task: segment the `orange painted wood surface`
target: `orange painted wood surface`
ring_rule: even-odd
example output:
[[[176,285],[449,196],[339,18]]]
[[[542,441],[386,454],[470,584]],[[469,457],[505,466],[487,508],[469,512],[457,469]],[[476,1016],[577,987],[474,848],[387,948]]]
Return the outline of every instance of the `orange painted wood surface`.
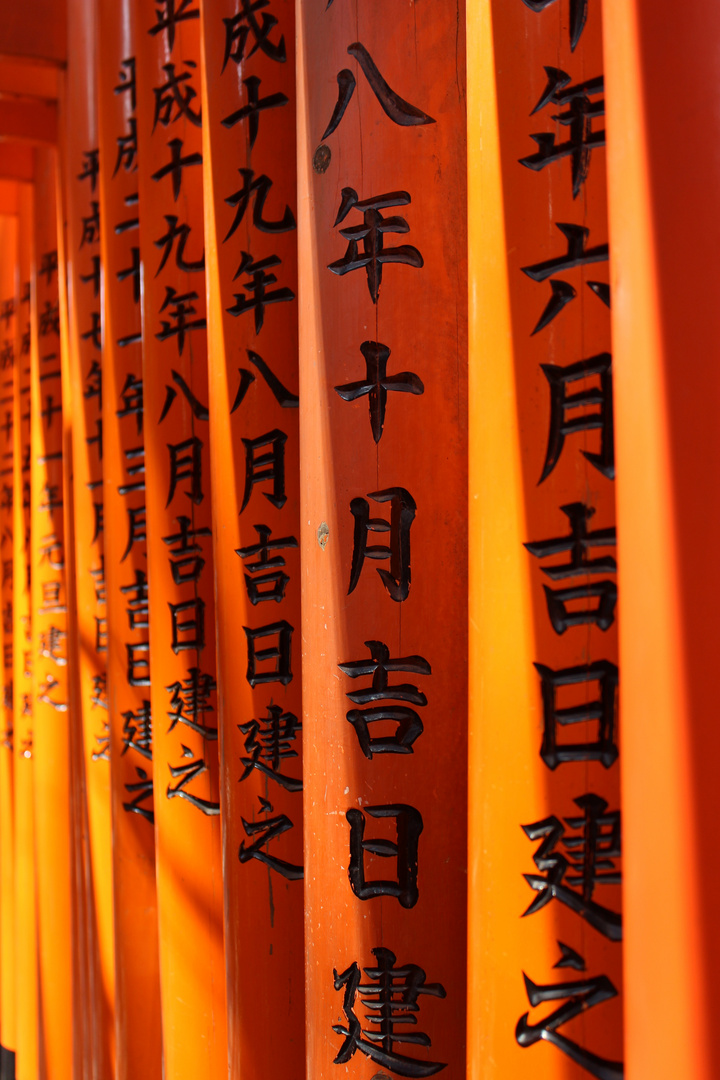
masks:
[[[303,1075],[305,1056],[303,898],[299,510],[294,4],[275,0],[256,25],[233,0],[206,0],[201,4],[204,51],[203,144],[208,310],[209,392],[215,570],[217,583],[218,667],[222,807],[224,818],[225,908],[229,1070],[250,1078]],[[242,111],[258,87],[260,97],[276,95],[277,106],[259,115],[258,131]]]
[[[28,183],[33,181],[33,146],[17,143],[0,143],[0,177],[6,180],[15,180]],[[0,78],[3,70],[0,66]]]
[[[300,337],[301,524],[305,786],[306,1022],[308,1074],[318,1079],[339,1076],[462,1074],[465,1066],[466,742],[466,355],[464,13],[428,3],[378,14],[355,2],[301,3],[298,12],[298,224]],[[381,1039],[375,1006],[396,1002],[412,982],[417,1026],[398,1008]]]
[[[530,1074],[539,1078],[587,1076],[591,1064],[609,1077],[622,1075],[622,991],[620,809],[617,710],[617,641],[610,333],[600,10],[590,5],[585,26],[571,20],[584,6],[486,2],[473,8],[468,35],[469,77],[468,129],[470,290],[470,819],[468,1017],[472,1021],[467,1074],[472,1078]],[[542,1023],[564,1007],[551,1036]],[[583,116],[570,131],[568,115]]]
[[[74,1076],[91,1077],[93,1069],[91,986],[91,957],[94,952],[94,929],[91,921],[89,836],[81,712],[80,645],[77,604],[73,456],[72,438],[73,424],[73,386],[70,371],[69,291],[68,275],[62,271],[68,265],[68,240],[67,211],[63,179],[65,168],[64,143],[58,149],[57,191],[57,243],[62,409],[63,525],[64,529],[64,577],[67,600],[66,636],[69,731],[71,838],[70,842],[73,934],[73,978],[72,1039]],[[65,106],[68,87],[67,72],[59,75],[59,94],[61,111]]]
[[[709,1080],[720,1071],[720,1038],[713,1003],[720,944],[714,903],[717,875],[718,764],[720,739],[712,718],[716,689],[718,566],[704,553],[718,526],[718,505],[712,493],[720,464],[714,406],[719,391],[715,347],[719,332],[717,243],[716,154],[720,117],[715,96],[707,91],[714,76],[720,14],[715,6],[698,0],[680,11],[665,0],[655,5],[635,0],[628,4],[604,3],[613,350],[616,363],[619,571],[622,602],[621,702],[626,720],[622,734],[626,921],[626,1032],[628,1076],[664,1080],[680,1072],[697,1080]],[[668,72],[686,70],[683,99],[696,106],[686,113],[678,109]]]
[[[157,881],[164,1066],[167,1079],[225,1076],[227,1068],[222,860],[221,849],[209,447],[202,179],[200,10],[197,4],[152,4],[139,0],[136,8],[137,42],[136,60],[139,205],[144,344],[143,380],[152,687]]]
[[[71,1079],[73,1066],[73,996],[75,989],[73,951],[73,865],[71,835],[73,829],[68,670],[67,627],[66,551],[63,512],[63,440],[60,354],[56,188],[57,163],[55,150],[37,150],[35,159],[34,246],[31,283],[32,317],[37,328],[37,352],[31,352],[31,556],[33,659],[33,745],[39,954],[40,1039],[43,1050],[43,1067],[54,1080]]]
[[[76,636],[78,696],[73,720],[78,739],[80,777],[84,798],[82,819],[83,927],[86,946],[87,998],[91,1021],[86,1024],[83,1039],[92,1071],[110,1079],[114,1073],[114,949],[108,700],[106,682],[107,626],[104,558],[101,296],[101,273],[95,56],[96,31],[94,5],[87,0],[73,0],[68,9],[68,32],[73,45],[63,96],[62,182],[66,224],[66,261],[68,280],[68,357],[67,376],[72,406],[70,427],[73,483],[72,514],[76,618],[69,632]]]
[[[4,23],[2,49],[3,54],[18,60],[38,61],[45,64],[60,65],[64,63],[67,57],[67,6],[65,2],[58,3],[57,0],[36,0],[31,11],[22,5],[10,5],[4,13]]]
[[[16,988],[15,823],[13,732],[13,552],[13,469],[14,447],[13,434],[15,339],[15,284],[18,267],[18,216],[0,217],[0,353],[0,594],[2,638],[2,722],[0,726],[0,959],[0,1053],[5,1059],[16,1052]]]
[[[9,215],[14,215],[18,213],[19,203],[19,190],[18,185],[13,179],[2,179],[0,182],[0,214]]]
[[[102,328],[104,528],[105,577],[107,593],[107,694],[110,728],[116,976],[117,1080],[160,1075],[162,1055],[153,799],[153,732],[150,697],[149,637],[142,378],[141,290],[137,168],[134,0],[105,0],[99,6],[98,92],[100,169],[99,186],[103,288]]]
[[[33,645],[30,586],[31,562],[31,441],[31,350],[38,350],[37,326],[31,319],[31,264],[33,244],[34,188],[29,184],[19,188],[18,225],[18,269],[15,294],[16,299],[13,431],[13,639],[15,844],[16,934],[16,1075],[19,1080],[36,1080],[40,1075],[38,1012],[38,939],[36,893],[33,727],[33,666],[35,662]]]

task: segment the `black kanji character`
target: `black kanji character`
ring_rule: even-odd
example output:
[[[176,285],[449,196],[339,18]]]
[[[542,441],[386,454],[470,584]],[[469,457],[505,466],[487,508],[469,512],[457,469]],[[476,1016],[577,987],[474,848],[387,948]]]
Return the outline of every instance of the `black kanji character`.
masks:
[[[149,596],[147,574],[142,570],[136,568],[134,572],[135,578],[133,582],[119,587],[121,592],[126,598],[126,611],[129,627],[132,630],[149,628]]]
[[[43,495],[41,503],[38,509],[43,512],[51,512],[63,508],[62,489],[61,485],[45,483],[42,488]]]
[[[245,481],[243,500],[240,510],[240,514],[247,506],[255,484],[267,481],[272,481],[272,492],[262,492],[268,501],[278,509],[282,508],[287,500],[285,489],[285,443],[288,437],[278,429],[273,430],[255,439],[242,439],[246,454]],[[257,453],[266,447],[271,447],[266,452]]]
[[[104,576],[104,555],[100,555],[100,566],[89,569],[89,574],[93,579],[94,585],[95,599],[98,604],[105,604],[107,600],[105,577]]]
[[[92,267],[92,271],[86,275],[80,275],[80,279],[83,283],[88,284],[92,283],[93,287],[93,294],[96,299],[100,295],[101,272],[101,260],[99,255],[94,255],[91,257]]]
[[[202,154],[197,151],[182,157],[183,139],[171,139],[167,144],[171,153],[170,162],[153,173],[152,178],[156,183],[169,174],[172,179],[172,186],[174,201],[177,201],[180,194],[182,183],[182,170],[187,167],[202,165]]]
[[[348,874],[352,890],[359,899],[366,900],[382,896],[396,897],[403,908],[413,908],[417,902],[419,895],[417,886],[419,837],[423,829],[422,815],[414,808],[404,803],[376,806],[366,806],[363,811],[352,808],[346,812],[346,818],[350,826],[350,858]],[[365,874],[365,852],[380,858],[392,858],[396,860],[397,880],[367,880]],[[395,820],[396,839],[364,839],[366,820],[365,814],[377,819],[391,818]]]
[[[384,263],[400,263],[419,269],[424,265],[423,257],[417,248],[411,245],[403,245],[385,248],[384,235],[389,232],[403,234],[410,231],[406,219],[398,216],[384,217],[380,211],[389,207],[406,205],[411,202],[411,196],[406,191],[395,191],[360,201],[354,188],[347,187],[342,189],[342,200],[334,223],[334,227],[342,222],[354,207],[363,213],[363,225],[340,229],[340,235],[349,241],[345,256],[327,266],[331,271],[339,276],[365,267],[370,295],[373,303],[377,303]],[[363,254],[359,254],[358,243],[363,240]]]
[[[392,90],[379,71],[366,48],[358,41],[347,47],[347,53],[357,61],[372,90],[386,115],[398,126],[415,126],[436,123],[433,118],[405,100]],[[350,69],[344,69],[337,74],[338,98],[331,119],[320,140],[325,140],[336,130],[342,119],[355,90],[356,80]]]
[[[281,602],[285,595],[286,586],[290,579],[280,568],[285,566],[285,559],[282,555],[269,556],[270,551],[277,551],[290,548],[298,548],[298,540],[293,537],[286,537],[270,540],[272,531],[267,525],[253,525],[259,537],[259,543],[235,550],[242,560],[254,557],[255,561],[245,563],[244,578],[248,597],[253,606],[265,601]]]
[[[240,264],[233,280],[245,274],[250,278],[243,286],[245,293],[234,293],[236,303],[225,310],[236,316],[252,311],[254,315],[255,333],[259,334],[264,322],[265,307],[275,303],[292,301],[296,294],[288,287],[268,290],[267,286],[275,284],[278,280],[275,274],[266,272],[269,268],[280,265],[282,261],[278,256],[273,255],[261,260],[255,261],[252,255],[243,251]]]
[[[39,336],[42,337],[52,334],[59,335],[59,306],[58,302],[52,303],[46,299],[44,303],[44,308],[39,317]]]
[[[136,417],[137,434],[142,433],[143,423],[143,383],[141,379],[129,372],[119,396],[122,401],[122,408],[116,411],[116,417],[121,418],[132,415]]]
[[[593,119],[606,115],[604,100],[591,102],[590,98],[604,92],[604,81],[602,76],[571,86],[571,77],[559,69],[546,66],[545,71],[548,77],[548,82],[531,116],[549,103],[561,107],[568,106],[567,111],[556,114],[551,118],[569,130],[569,139],[557,144],[555,133],[534,133],[530,136],[539,148],[536,153],[520,159],[520,164],[539,172],[548,165],[567,156],[571,156],[573,199],[578,196],[587,176],[591,152],[605,145],[605,130],[593,131]]]
[[[619,811],[607,812],[608,802],[591,792],[574,800],[583,815],[563,819],[570,830],[579,831],[580,835],[565,838],[565,827],[555,815],[521,828],[531,841],[542,840],[532,859],[541,874],[523,874],[529,886],[538,893],[522,916],[532,915],[556,898],[611,941],[622,941],[622,916],[592,900],[596,885],[619,885],[622,877],[613,860],[621,855],[621,823]],[[555,850],[561,841],[566,851],[564,855]],[[578,891],[571,889],[572,884],[580,887]]]
[[[128,119],[128,134],[124,136],[118,136],[116,140],[118,149],[113,176],[114,178],[122,166],[126,172],[131,172],[137,169],[136,159],[138,150],[137,123],[135,118],[132,117]]]
[[[283,761],[298,757],[298,752],[290,747],[303,727],[301,723],[293,713],[283,711],[281,707],[270,704],[267,708],[267,716],[259,719],[253,719],[237,726],[245,737],[244,748],[249,756],[239,758],[245,769],[239,781],[244,781],[256,770],[279,784],[286,790],[292,792],[302,792],[302,780],[285,775],[280,770]]]
[[[198,758],[186,764],[175,767],[168,765],[172,778],[178,780],[174,787],[169,783],[166,793],[168,799],[175,797],[184,799],[207,816],[219,816],[220,806],[219,802],[200,797],[186,790],[188,784],[197,777],[208,771],[208,767],[203,758]],[[194,757],[192,750],[182,744],[182,757],[189,758]]]
[[[585,960],[578,952],[568,945],[558,940],[557,943],[561,950],[561,958],[552,967],[556,969],[570,968],[574,970],[582,971],[586,970]]]
[[[98,539],[100,535],[104,530],[104,502],[94,503],[93,502],[94,520],[94,529],[91,544],[94,544]]]
[[[95,648],[97,653],[107,652],[107,618],[95,616],[96,629]]]
[[[366,341],[361,344],[360,349],[366,363],[366,378],[362,380],[333,387],[344,401],[353,401],[365,395],[369,396],[370,422],[374,440],[377,444],[381,440],[384,425],[388,391],[394,391],[420,395],[424,393],[424,385],[416,374],[408,371],[392,376],[387,376],[387,363],[391,350],[380,342]]]
[[[85,387],[83,393],[84,400],[89,400],[94,397],[98,397],[97,407],[100,412],[102,409],[102,370],[100,364],[97,360],[93,360],[89,368],[85,381]]]
[[[202,672],[199,667],[193,666],[188,669],[186,677],[165,687],[171,696],[167,715],[171,722],[168,732],[172,731],[178,723],[182,723],[209,741],[217,741],[218,733],[217,728],[206,724],[203,719],[206,713],[215,711],[209,697],[217,690],[216,680],[212,675]]]
[[[48,674],[39,687],[38,699],[42,702],[50,706],[58,712],[66,712],[68,708],[67,702],[57,701],[51,698],[50,695],[60,684],[53,676]]]
[[[65,568],[63,543],[59,541],[53,532],[40,540],[40,558],[39,563],[40,567],[46,560],[52,569],[57,570],[61,570]]]
[[[204,493],[202,487],[202,453],[203,443],[198,437],[193,436],[188,439],[184,440],[177,444],[167,444],[170,458],[170,470],[169,491],[166,506],[169,506],[175,494],[177,484],[184,479],[190,480],[190,487],[183,492],[195,505],[199,505],[204,499]]]
[[[523,267],[522,271],[534,281],[541,282],[558,273],[581,266],[609,260],[609,248],[607,244],[600,245],[590,248],[586,246],[590,231],[582,226],[566,223],[555,223],[567,240],[567,254],[527,267]],[[552,278],[550,282],[551,288],[551,297],[532,332],[532,336],[547,326],[577,294],[575,288],[568,282]],[[587,282],[588,286],[606,303],[609,303],[609,292],[606,298],[603,291],[606,287],[597,282]]]
[[[67,657],[64,652],[66,638],[67,636],[66,631],[54,626],[50,626],[47,630],[41,632],[40,637],[40,646],[39,655],[47,659],[53,660],[57,665],[62,667],[67,665]]]
[[[86,437],[85,442],[88,447],[97,446],[98,456],[98,460],[101,462],[103,458],[103,425],[102,418],[99,418],[94,421],[96,431],[95,435]]]
[[[115,235],[121,235],[125,232],[139,230],[139,218],[136,211],[135,215],[117,223],[114,228]],[[139,196],[137,192],[124,198],[124,203],[128,208],[137,206],[139,201]]]
[[[191,226],[184,224],[178,225],[178,217],[173,215],[164,215],[168,228],[166,233],[153,243],[163,253],[155,275],[157,277],[163,269],[175,247],[175,265],[181,270],[188,273],[203,271],[205,267],[205,256],[204,251],[199,259],[191,261],[185,259],[185,247],[191,231]]]
[[[570,35],[571,51],[574,51],[578,43],[586,22],[588,7],[588,0],[570,0]],[[523,0],[524,4],[534,12],[539,13],[552,4],[555,0]]]
[[[602,1058],[558,1032],[560,1027],[598,1005],[617,996],[617,990],[607,976],[598,976],[570,982],[541,985],[535,983],[523,972],[525,988],[529,1003],[533,1008],[547,1001],[567,1000],[537,1024],[528,1023],[528,1011],[521,1016],[516,1026],[515,1037],[521,1047],[526,1048],[544,1040],[557,1047],[574,1062],[599,1080],[624,1080],[624,1064]]]
[[[6,339],[3,343],[2,350],[0,350],[0,365],[3,370],[10,370],[14,365],[15,356],[14,353],[14,345],[12,340]]]
[[[255,143],[259,128],[259,117],[261,112],[273,108],[282,107],[288,104],[289,99],[284,93],[278,92],[259,98],[260,78],[256,76],[250,76],[242,81],[247,90],[248,98],[248,104],[230,114],[220,122],[228,129],[246,118],[248,122],[249,145],[251,150]]]
[[[109,707],[107,696],[107,674],[103,672],[92,676],[91,708],[99,707],[107,711]]]
[[[82,232],[80,246],[81,249],[86,243],[94,243],[99,242],[100,236],[99,202],[92,199],[90,203],[91,213],[86,217],[81,217],[82,225]]]
[[[531,554],[541,560],[566,551],[571,552],[570,562],[543,567],[541,571],[554,581],[566,578],[616,572],[616,563],[613,557],[588,558],[589,549],[597,546],[606,547],[616,545],[616,529],[612,527],[588,532],[588,523],[596,510],[582,503],[572,503],[559,507],[570,521],[570,535],[524,545]],[[618,590],[614,582],[603,581],[593,584],[589,583],[569,588],[555,589],[543,584],[550,620],[556,633],[561,634],[573,626],[593,623],[605,632],[613,623]],[[598,606],[568,609],[567,604],[574,601],[591,600],[598,598]]]
[[[170,308],[167,320],[161,320],[162,329],[154,335],[160,341],[164,341],[173,337],[177,338],[178,355],[182,357],[186,335],[195,330],[206,329],[206,321],[204,317],[193,319],[187,317],[197,314],[192,302],[199,299],[197,292],[193,291],[181,295],[171,286],[166,286],[166,295],[160,313]]]
[[[291,662],[291,642],[294,629],[285,619],[277,622],[256,628],[243,627],[247,641],[248,651],[247,680],[252,687],[262,683],[278,682],[286,686],[292,679]],[[277,637],[278,641],[277,645],[262,649],[257,649],[256,642],[269,637]],[[273,668],[268,671],[257,671],[257,665],[267,661],[275,662]]]
[[[132,262],[130,266],[116,272],[116,277],[121,282],[129,278],[132,282],[133,294],[133,300],[135,304],[139,304],[141,292],[141,263],[140,250],[139,246],[131,246],[130,250],[131,254]],[[127,341],[127,338],[122,338],[121,341]]]
[[[189,405],[194,417],[199,420],[209,421],[209,410],[207,406],[203,405],[181,375],[172,368],[171,373],[173,381],[178,386]],[[169,412],[178,392],[166,383],[166,397],[158,423],[162,423]]]
[[[373,676],[370,687],[349,691],[346,696],[356,704],[366,705],[372,702],[387,700],[407,702],[420,707],[428,705],[426,695],[413,684],[402,683],[390,684],[387,677],[389,672],[407,672],[417,675],[431,675],[431,666],[422,656],[414,655],[391,659],[388,647],[381,641],[369,640],[364,643],[370,651],[370,659],[342,663],[337,666],[352,679],[362,676]],[[413,753],[412,745],[423,731],[423,724],[418,713],[407,705],[399,706],[382,705],[363,709],[351,709],[345,716],[355,729],[361,749],[370,761],[375,753]],[[380,721],[390,721],[396,724],[394,735],[370,737],[369,725]]]
[[[225,47],[221,74],[231,58],[239,66],[245,57],[245,51],[249,35],[253,34],[254,44],[247,54],[248,60],[259,49],[272,60],[283,64],[286,60],[285,36],[281,35],[277,44],[273,44],[269,38],[269,34],[278,23],[277,18],[263,10],[269,6],[270,0],[240,0],[240,11],[230,18],[223,18],[225,29]],[[259,23],[256,14],[259,10],[264,12]]]
[[[124,784],[127,792],[135,797],[129,802],[124,802],[123,807],[126,812],[140,814],[147,822],[154,824],[154,812],[140,805],[153,797],[153,781],[144,769],[136,766],[136,772],[140,781],[132,784]]]
[[[100,311],[90,311],[91,323],[91,327],[86,331],[81,334],[82,340],[91,340],[96,349],[101,350],[102,348]]]
[[[141,478],[118,486],[118,492],[122,497],[139,492],[144,492],[146,488],[145,477],[144,445],[128,448],[123,450],[123,455],[126,459],[128,476],[132,478],[137,477]]]
[[[128,523],[128,537],[126,547],[120,562],[126,559],[135,543],[146,541],[147,535],[146,506],[144,505],[137,507],[127,507]]]
[[[553,770],[561,763],[583,761],[600,761],[605,768],[610,768],[618,756],[618,749],[615,743],[616,703],[618,680],[618,668],[609,661],[600,661],[589,664],[554,670],[542,664],[533,663],[540,676],[543,704],[544,731],[540,754],[546,765]],[[576,706],[559,708],[557,704],[557,690],[563,686],[584,684],[598,682],[600,697],[596,700],[587,700]],[[569,744],[562,744],[557,742],[557,727],[577,724],[590,720],[598,722],[598,736],[595,741]]]
[[[205,602],[201,597],[196,597],[191,600],[175,604],[168,602],[171,618],[172,637],[171,648],[176,655],[183,651],[192,650],[201,651],[205,646]]]
[[[96,148],[83,152],[83,161],[81,173],[76,176],[79,181],[89,179],[91,184],[91,192],[94,193],[96,189],[97,179],[99,172],[99,150]]]
[[[56,249],[42,254],[40,262],[40,266],[38,272],[38,277],[45,276],[47,287],[51,284],[53,275],[57,272],[58,266],[58,254]]]
[[[182,61],[191,71],[176,74],[174,63],[168,63],[161,66],[166,75],[166,82],[153,90],[155,97],[155,108],[152,132],[159,123],[166,127],[183,115],[194,126],[200,127],[202,123],[201,112],[193,110],[191,104],[198,94],[191,84],[192,74],[197,68],[196,62],[191,60]],[[173,116],[173,106],[175,111]]]
[[[236,192],[223,200],[231,207],[235,208],[235,217],[223,241],[226,242],[235,232],[243,220],[251,199],[254,195],[252,221],[255,228],[262,232],[271,234],[291,231],[296,228],[295,216],[287,204],[282,218],[274,221],[267,221],[262,217],[266,200],[273,183],[265,174],[255,177],[254,170],[240,167],[239,172],[243,180],[243,186]]]
[[[174,46],[177,24],[183,21],[199,19],[200,13],[198,9],[192,7],[193,0],[156,0],[156,24],[149,29],[148,33],[153,36],[165,31],[170,52],[172,52]]]
[[[261,356],[252,350],[247,349],[248,360],[255,366],[271,390],[275,398],[283,408],[297,408],[299,404],[298,396],[289,391],[271,370]],[[249,370],[245,368],[239,368],[240,382],[230,413],[234,413],[242,403],[250,386],[255,380],[255,375]]]
[[[424,1047],[431,1046],[431,1039],[424,1033],[407,1034],[396,1030],[399,1025],[414,1024],[420,994],[444,999],[446,995],[445,988],[439,983],[427,984],[425,971],[414,963],[395,968],[396,955],[387,948],[379,947],[372,950],[378,966],[363,968],[369,983],[362,983],[360,969],[356,961],[343,972],[333,971],[335,991],[344,990],[343,1010],[348,1025],[333,1024],[333,1031],[344,1036],[345,1040],[334,1060],[334,1064],[346,1064],[358,1050],[377,1064],[401,1076],[417,1080],[434,1075],[446,1067],[446,1063],[410,1058],[394,1051],[395,1044],[411,1044]],[[366,1015],[366,1021],[370,1026],[364,1029],[354,1010],[357,995],[362,1003],[371,1010]]]
[[[176,520],[180,528],[180,532],[161,538],[170,548],[171,554],[176,557],[169,559],[171,565],[173,580],[177,585],[198,581],[205,563],[205,559],[198,553],[202,551],[201,545],[195,542],[190,542],[190,537],[211,537],[213,532],[208,528],[191,528],[191,519],[186,516],[178,516]]]
[[[114,87],[114,93],[117,95],[124,93],[130,93],[130,111],[134,112],[136,107],[136,65],[135,56],[121,60],[121,68],[119,74],[120,83]]]
[[[99,747],[91,754],[91,759],[94,761],[104,760],[109,762],[110,758],[109,750],[110,746],[109,724],[107,720],[103,724],[103,728],[101,733],[94,736]]]
[[[124,720],[123,729],[123,749],[120,753],[124,754],[131,748],[148,760],[152,760],[152,727],[151,704],[149,700],[144,699],[140,707],[135,711],[129,710],[121,714]]]
[[[539,483],[543,482],[554,469],[560,457],[567,435],[593,430],[600,430],[600,453],[580,450],[585,459],[608,479],[615,478],[614,445],[612,363],[610,353],[603,353],[564,367],[542,363],[541,368],[550,386],[550,420],[547,451]],[[600,385],[571,394],[567,392],[568,384],[594,376],[598,376]],[[586,412],[579,416],[566,418],[567,411],[598,405],[598,411]]]
[[[352,563],[348,594],[352,593],[358,584],[365,559],[390,559],[390,570],[378,568],[377,572],[392,599],[397,602],[403,602],[408,596],[411,578],[410,561],[410,528],[415,517],[416,503],[408,491],[399,486],[367,494],[369,498],[378,503],[391,502],[391,515],[389,523],[385,518],[371,518],[369,504],[365,498],[357,497],[351,501],[350,510],[355,520]],[[368,540],[372,532],[390,533],[390,545],[369,545]]]
[[[272,818],[251,822],[240,817],[247,837],[257,837],[250,845],[246,846],[245,841],[241,842],[239,850],[239,860],[243,864],[255,858],[288,880],[294,881],[303,879],[303,867],[278,858],[263,850],[269,843],[294,827],[293,823],[287,815],[281,814]],[[273,806],[266,800],[261,798],[262,813],[273,813]]]
[[[151,686],[150,671],[149,644],[146,640],[145,642],[129,643],[125,644],[127,656],[127,681],[129,686],[136,687],[147,687]]]

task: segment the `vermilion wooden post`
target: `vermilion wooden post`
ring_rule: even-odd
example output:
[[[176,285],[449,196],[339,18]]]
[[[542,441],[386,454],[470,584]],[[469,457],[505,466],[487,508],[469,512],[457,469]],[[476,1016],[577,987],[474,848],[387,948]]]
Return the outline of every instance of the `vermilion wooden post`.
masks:
[[[0,374],[0,599],[2,610],[3,679],[2,728],[0,740],[0,1071],[3,1077],[14,1077],[16,1043],[15,803],[14,797],[13,716],[13,455],[13,396],[15,353],[15,317],[18,250],[18,218],[14,215],[0,218]]]
[[[37,330],[38,349],[31,354],[31,591],[33,646],[33,743],[39,955],[40,1035],[43,1058],[41,1067],[55,1080],[71,1079],[73,1066],[73,866],[71,836],[71,770],[67,644],[67,605],[63,511],[63,443],[58,290],[56,204],[56,152],[50,148],[35,151],[34,250],[31,284],[33,317]]]
[[[305,1062],[303,902],[298,414],[294,6],[284,0],[272,1],[258,30],[234,0],[206,0],[201,4],[205,63],[203,114],[211,454],[217,596],[219,713],[224,834],[225,916],[230,1072],[250,1078],[303,1075]],[[260,115],[257,133],[242,111],[259,84],[262,96],[276,95],[277,106]],[[263,300],[261,280],[270,273],[278,278]]]
[[[153,721],[156,845],[164,1068],[167,1079],[226,1076],[227,1066],[222,874],[215,668],[215,625],[212,556],[202,184],[200,9],[197,4],[152,3],[138,0],[136,52],[139,207],[144,341],[143,375],[152,709]]]
[[[592,5],[483,2],[468,8],[468,115],[470,296],[470,826],[468,987],[469,1078],[622,1076],[622,1003],[619,776],[616,688],[617,678],[614,476],[606,205],[600,10]]]
[[[679,10],[666,0],[654,3],[603,4],[606,73],[613,350],[616,363],[619,571],[622,605],[621,660],[622,664],[624,841],[626,850],[625,903],[627,925],[626,1006],[627,1075],[644,1080],[682,1075],[708,1080],[720,1071],[720,1037],[714,1007],[714,985],[720,954],[716,913],[720,735],[714,721],[718,640],[716,615],[720,570],[707,551],[720,523],[714,489],[720,466],[715,406],[720,388],[715,343],[719,338],[717,163],[720,111],[711,91],[720,25],[718,8],[701,0]],[[673,93],[670,68],[684,71],[683,99],[691,108],[679,111]]]
[[[70,352],[68,275],[61,270],[68,265],[67,213],[61,176],[64,172],[64,139],[58,149],[56,192],[57,219],[59,318],[62,396],[62,464],[63,480],[64,578],[67,599],[66,630],[69,733],[71,840],[73,943],[72,955],[73,965],[73,1074],[87,1080],[93,1075],[93,1062],[90,958],[94,953],[94,929],[91,923],[89,835],[80,700],[80,637],[77,626],[76,561],[72,436],[73,424],[72,382],[70,375]],[[67,92],[67,75],[64,71],[59,78],[60,110],[64,107],[64,99]]]
[[[0,435],[0,565],[2,569],[0,596],[2,623],[3,671],[2,730],[0,737],[0,949],[0,1071],[4,1077],[14,1075],[16,1040],[15,818],[13,744],[13,393],[15,349],[15,283],[17,271],[18,220],[16,216],[0,216],[0,249],[2,256],[0,267]]]
[[[75,720],[82,750],[80,766],[86,802],[87,838],[84,842],[86,925],[89,1023],[87,1033],[92,1070],[107,1078],[114,1074],[114,947],[110,805],[108,698],[106,688],[107,627],[103,541],[103,466],[100,212],[95,70],[95,6],[88,0],[72,0],[68,9],[69,56],[62,126],[63,189],[66,219],[68,290],[68,377],[72,405],[73,521],[77,620],[72,629],[78,639],[78,713]]]
[[[440,5],[370,11],[360,2],[302,2],[298,18],[298,219],[300,335],[301,527],[303,606],[306,926],[308,1075],[314,1078],[462,1074],[465,1067],[466,754],[466,355],[464,13]],[[412,1028],[401,1000],[417,1005]]]
[[[18,271],[15,294],[16,300],[13,430],[13,634],[14,746],[16,946],[16,1075],[19,1080],[36,1080],[40,1075],[38,1015],[38,969],[34,805],[33,696],[32,668],[34,663],[30,595],[30,509],[31,349],[38,349],[37,324],[31,321],[31,261],[33,244],[34,192],[30,184],[19,185],[18,244]]]
[[[152,725],[150,708],[149,611],[147,594],[146,503],[143,444],[142,354],[137,157],[134,142],[136,111],[134,0],[103,0],[98,9],[99,28],[98,89],[100,170],[99,187],[104,300],[102,311],[103,346],[104,536],[105,574],[107,593],[107,665],[113,823],[113,858],[116,972],[116,1023],[118,1080],[158,1077],[162,1058],[153,799]]]
[[[7,215],[14,215],[18,213],[19,198],[18,193],[18,183],[12,180],[4,179],[0,181],[0,214]]]

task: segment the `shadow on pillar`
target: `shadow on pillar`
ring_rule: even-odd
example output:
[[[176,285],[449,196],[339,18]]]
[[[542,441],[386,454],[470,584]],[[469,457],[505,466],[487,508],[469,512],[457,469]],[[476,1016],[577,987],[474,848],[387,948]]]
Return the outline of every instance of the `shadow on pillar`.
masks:
[[[16,1072],[16,1053],[0,1045],[0,1080],[15,1080]]]

